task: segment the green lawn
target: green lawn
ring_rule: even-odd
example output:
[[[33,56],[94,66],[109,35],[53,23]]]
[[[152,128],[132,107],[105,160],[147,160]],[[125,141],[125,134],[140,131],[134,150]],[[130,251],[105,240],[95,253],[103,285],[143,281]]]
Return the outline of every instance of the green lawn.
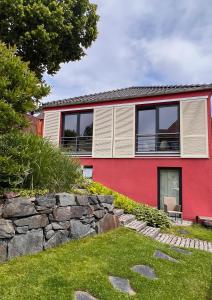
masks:
[[[192,300],[211,299],[212,291],[212,281],[211,277],[212,265],[212,254],[201,251],[193,250],[191,255],[184,255],[169,249],[167,245],[161,244],[127,229],[119,228],[119,229],[94,237],[72,242],[36,255],[21,257],[0,265],[0,300],[30,300],[34,299],[45,300],[69,300],[73,299],[74,291],[79,290],[87,291],[100,300],[153,299],[161,299],[165,300],[178,299],[187,299]],[[113,289],[108,280],[108,275],[118,276],[129,279],[132,287],[137,293],[135,296],[128,296]],[[137,264],[146,264],[155,268],[155,271],[159,279],[151,281],[130,270],[131,267]],[[156,249],[160,249],[180,261],[176,263],[154,258],[153,254]]]
[[[171,234],[176,234],[174,235],[182,236],[190,238],[199,239],[201,240],[212,241],[212,229],[208,229],[198,224],[194,224],[190,226],[173,226],[173,227],[168,229],[164,229],[163,232]],[[181,230],[185,230],[189,233],[180,233]]]

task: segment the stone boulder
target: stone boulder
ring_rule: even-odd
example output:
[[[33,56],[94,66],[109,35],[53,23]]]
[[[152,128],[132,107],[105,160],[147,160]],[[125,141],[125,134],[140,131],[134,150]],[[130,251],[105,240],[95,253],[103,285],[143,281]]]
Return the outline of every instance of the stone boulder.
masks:
[[[0,240],[0,262],[3,262],[7,260],[7,242],[5,241]]]
[[[56,205],[56,201],[55,194],[48,194],[44,196],[37,196],[35,201],[36,205],[41,206],[47,207],[50,208]]]
[[[69,241],[68,234],[69,236],[69,232],[65,230],[60,230],[62,231],[58,231],[44,244],[44,248],[46,249],[54,247],[61,244],[65,243]]]
[[[76,199],[77,205],[84,206],[90,205],[89,204],[88,196],[84,195],[79,195],[75,197],[77,198]]]
[[[116,215],[108,214],[106,214],[98,223],[98,232],[101,233],[114,229],[120,226],[119,219]]]
[[[10,258],[27,254],[39,252],[43,250],[43,240],[44,238],[42,229],[35,229],[30,231],[29,231],[25,234],[23,234],[17,235],[12,238],[8,244],[8,258]]]
[[[84,214],[89,214],[90,210],[89,211],[89,207],[81,206],[75,206],[70,208],[71,214],[71,219],[77,218],[78,219],[82,218]]]
[[[14,225],[13,227],[12,221],[3,219],[0,219],[0,239],[10,238],[14,236],[15,234]]]
[[[34,229],[46,227],[49,223],[48,217],[45,215],[37,215],[33,216],[16,220],[14,222],[15,225],[20,227],[24,226],[28,226],[28,229]]]
[[[113,204],[114,200],[114,196],[110,195],[101,195],[97,196],[100,203],[104,203]]]
[[[70,206],[77,205],[76,202],[76,196],[68,193],[59,193],[57,194],[56,195],[56,201],[58,206],[63,206],[61,207]]]
[[[71,219],[71,207],[58,207],[54,209],[53,210],[53,219],[56,221],[66,221]]]
[[[24,217],[25,216],[35,215],[37,213],[34,205],[29,198],[15,198],[7,200],[3,209],[3,217],[6,218]]]
[[[78,239],[84,237],[88,235],[90,235],[91,231],[91,226],[88,224],[83,224],[78,220],[72,220],[70,221],[71,229],[71,237],[74,239]],[[93,230],[92,231],[93,233]]]

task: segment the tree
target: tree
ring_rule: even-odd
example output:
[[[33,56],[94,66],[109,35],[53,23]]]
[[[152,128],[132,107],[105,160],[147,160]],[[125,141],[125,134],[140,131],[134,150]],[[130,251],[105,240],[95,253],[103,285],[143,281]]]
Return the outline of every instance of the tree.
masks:
[[[22,62],[21,58],[15,55],[16,48],[7,48],[5,44],[0,43],[0,134],[3,134],[7,132],[16,128],[20,129],[26,126],[27,122],[25,116],[26,113],[35,109],[36,109],[40,99],[48,94],[50,90],[48,86],[39,80],[34,73],[28,68],[28,63]]]
[[[16,45],[17,49],[17,53],[25,61],[29,61],[29,67],[41,78],[45,71],[52,75],[58,72],[60,63],[79,60],[85,55],[85,51],[97,37],[97,25],[98,17],[96,13],[96,5],[89,3],[89,0],[0,0],[0,40],[11,46]]]

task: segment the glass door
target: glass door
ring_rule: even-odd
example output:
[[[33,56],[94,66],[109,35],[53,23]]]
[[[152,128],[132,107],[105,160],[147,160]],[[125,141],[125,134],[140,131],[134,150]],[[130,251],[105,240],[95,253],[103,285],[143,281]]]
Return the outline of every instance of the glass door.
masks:
[[[158,202],[159,209],[164,209],[164,200],[169,199],[173,200],[175,203],[175,205],[181,205],[181,169],[161,168],[159,170],[159,180],[158,184],[159,188],[159,204]]]

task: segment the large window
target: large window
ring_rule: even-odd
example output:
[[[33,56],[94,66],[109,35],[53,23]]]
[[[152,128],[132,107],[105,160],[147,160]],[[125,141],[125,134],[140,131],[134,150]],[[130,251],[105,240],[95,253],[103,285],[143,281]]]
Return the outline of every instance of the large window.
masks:
[[[73,153],[84,154],[90,154],[92,151],[92,146],[93,124],[93,113],[91,112],[81,112],[83,113],[78,113],[64,114],[63,117],[63,127],[61,140],[61,144],[62,148]]]
[[[146,108],[138,109],[137,114],[137,124],[136,147],[136,152],[140,153],[151,152],[179,152],[180,147],[179,138],[179,105],[171,105],[169,106],[158,106]]]

